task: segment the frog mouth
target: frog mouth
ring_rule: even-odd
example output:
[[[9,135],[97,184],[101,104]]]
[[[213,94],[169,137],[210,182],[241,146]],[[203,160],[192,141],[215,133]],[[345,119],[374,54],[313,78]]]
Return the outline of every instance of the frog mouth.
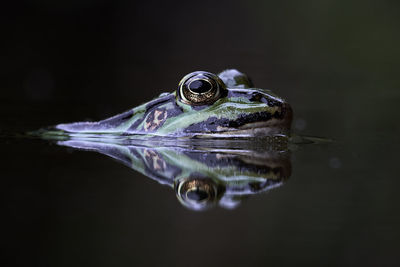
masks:
[[[286,114],[286,109],[279,108],[272,113],[267,111],[263,111],[254,113],[245,113],[234,119],[211,117],[208,120],[190,125],[189,127],[185,129],[186,134],[193,135],[197,137],[242,137],[269,136],[277,134],[288,134],[290,129],[291,118],[290,114]]]
[[[277,122],[270,121],[266,122],[258,122],[248,123],[243,125],[237,128],[217,127],[216,131],[210,132],[205,132],[193,133],[192,137],[201,138],[237,138],[258,137],[263,138],[261,137],[285,136],[289,136],[289,130],[284,127]]]
[[[249,137],[256,137],[271,136],[279,134],[280,135],[285,135],[290,132],[277,121],[262,121],[258,122],[247,123],[237,128],[226,128],[220,127],[214,135],[226,136]]]

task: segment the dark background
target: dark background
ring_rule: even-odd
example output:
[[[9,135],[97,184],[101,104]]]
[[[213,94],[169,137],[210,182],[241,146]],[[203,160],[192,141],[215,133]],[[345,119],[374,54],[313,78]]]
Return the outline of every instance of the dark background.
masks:
[[[143,103],[165,91],[174,91],[180,78],[193,70],[221,71],[226,68],[236,68],[250,75],[257,87],[272,89],[291,103],[295,114],[293,128],[296,133],[328,137],[336,140],[333,144],[322,146],[306,146],[293,153],[293,175],[286,185],[267,194],[255,196],[233,211],[216,209],[197,214],[180,206],[171,189],[164,187],[101,155],[70,150],[35,140],[2,138],[0,142],[2,154],[1,174],[4,209],[2,235],[3,266],[123,266],[164,265],[168,266],[279,265],[398,265],[400,245],[398,180],[399,116],[400,5],[395,1],[181,1],[42,1],[11,1],[0,8],[1,31],[0,132],[4,134],[27,131],[62,122],[102,119]]]

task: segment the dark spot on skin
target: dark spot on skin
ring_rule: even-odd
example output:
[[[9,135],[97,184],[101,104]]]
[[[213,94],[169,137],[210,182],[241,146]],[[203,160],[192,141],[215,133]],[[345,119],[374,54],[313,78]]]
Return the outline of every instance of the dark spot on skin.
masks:
[[[179,106],[177,105],[176,100],[173,94],[170,94],[166,96],[156,100],[152,101],[146,106],[146,110],[144,114],[143,113],[143,117],[135,121],[132,125],[127,131],[127,133],[133,132],[137,131],[139,126],[143,121],[146,117],[146,123],[151,123],[154,119],[154,111],[157,110],[160,105],[164,105],[168,103],[169,102],[173,104],[173,108],[169,109],[168,109],[163,108],[158,110],[162,111],[166,110],[167,116],[164,121],[169,118],[177,116],[183,113],[183,109]],[[163,112],[159,114],[157,119],[161,119],[166,114]]]
[[[151,151],[146,154],[144,154],[144,158],[147,163],[149,164],[150,163],[151,165],[152,159],[156,154],[155,155],[153,151]]]
[[[156,130],[164,124],[168,112],[165,108],[161,108],[155,107],[147,116],[146,122],[144,126],[144,131],[154,131]]]
[[[284,116],[282,116],[283,112],[279,113],[280,112],[275,112],[273,115],[274,118],[279,119],[282,117]]]
[[[269,107],[270,106],[271,107],[275,106],[280,107],[282,106],[282,102],[278,101],[268,98],[262,97],[261,100],[262,103],[267,103]]]
[[[122,115],[125,115],[120,118],[121,122],[123,122],[132,118],[133,114],[133,110],[128,112],[127,112]]]
[[[127,131],[127,134],[129,134],[129,132],[136,130],[141,123],[142,123],[143,119],[144,118],[139,118],[141,119],[136,120],[130,127]]]
[[[206,120],[207,121],[196,123],[195,123],[184,129],[184,132],[214,132],[217,130],[217,126],[220,126],[227,127],[229,120],[227,119],[219,119],[216,117],[211,117]]]
[[[228,126],[229,127],[237,128],[245,124],[255,122],[263,121],[267,121],[271,119],[271,114],[268,112],[257,112],[257,113],[242,115],[237,119],[232,121],[229,121]]]
[[[265,103],[270,107],[272,107],[276,106],[280,107],[282,106],[282,102],[266,97],[260,93],[253,93],[251,99],[250,97],[250,101],[254,102],[258,102]]]
[[[251,99],[250,97],[250,101],[255,102],[260,102],[260,101],[262,97],[261,93],[253,93]]]
[[[152,112],[147,116],[146,121],[146,122],[151,123],[153,121],[154,117],[154,113]]]

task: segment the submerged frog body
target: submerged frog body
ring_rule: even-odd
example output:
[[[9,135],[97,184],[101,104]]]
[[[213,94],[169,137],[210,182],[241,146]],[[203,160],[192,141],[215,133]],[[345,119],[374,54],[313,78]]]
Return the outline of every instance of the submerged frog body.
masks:
[[[252,88],[252,84],[246,75],[232,68],[217,75],[208,72],[198,71],[186,75],[180,82],[177,90],[171,93],[164,93],[149,102],[110,118],[96,122],[81,122],[56,125],[53,133],[71,136],[99,135],[126,136],[136,135],[145,136],[178,137],[250,137],[283,134],[289,134],[292,117],[292,109],[288,103],[268,90]]]

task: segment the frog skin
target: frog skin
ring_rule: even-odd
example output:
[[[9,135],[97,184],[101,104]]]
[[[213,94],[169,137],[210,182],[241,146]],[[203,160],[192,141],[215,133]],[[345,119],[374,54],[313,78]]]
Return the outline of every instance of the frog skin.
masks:
[[[203,71],[196,71],[185,76],[180,82],[177,90],[171,93],[163,93],[159,97],[137,107],[107,119],[96,122],[82,122],[59,124],[49,130],[43,131],[39,134],[46,139],[56,136],[78,136],[83,137],[113,136],[125,137],[129,136],[156,137],[171,137],[175,138],[186,137],[191,138],[196,137],[200,138],[215,137],[247,137],[281,135],[289,135],[292,118],[292,110],[289,104],[269,90],[258,89],[254,88],[249,78],[244,74],[234,69],[228,69],[217,75]]]
[[[188,146],[174,142],[169,143],[164,141],[155,142],[151,141],[138,141],[127,145],[102,142],[95,140],[83,140],[79,138],[73,138],[63,141],[57,141],[58,145],[70,147],[81,150],[94,151],[106,155],[156,181],[161,184],[168,186],[174,190],[179,201],[186,207],[193,210],[204,210],[218,205],[224,208],[234,209],[243,199],[256,194],[269,191],[274,188],[281,186],[291,175],[290,151],[285,145],[277,147],[275,142],[259,144],[250,141],[243,143],[221,142],[210,148],[209,144],[199,143]]]

